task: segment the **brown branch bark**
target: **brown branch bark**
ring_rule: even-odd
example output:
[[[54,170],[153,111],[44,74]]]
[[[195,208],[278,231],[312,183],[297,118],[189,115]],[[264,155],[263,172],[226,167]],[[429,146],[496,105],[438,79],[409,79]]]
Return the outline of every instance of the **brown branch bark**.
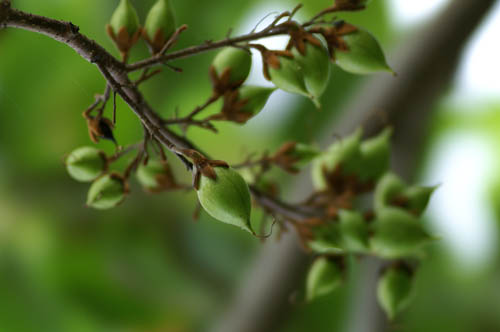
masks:
[[[405,41],[395,57],[395,69],[398,73],[398,78],[378,76],[368,81],[364,87],[352,98],[352,102],[341,113],[346,115],[334,124],[334,133],[347,134],[363,123],[366,135],[374,134],[389,122],[395,127],[394,144],[394,162],[397,171],[406,177],[412,174],[417,156],[416,152],[426,133],[427,122],[438,99],[448,85],[456,68],[462,48],[482,19],[495,2],[494,0],[454,0],[438,16],[421,31]],[[292,231],[282,237],[279,242],[266,244],[253,266],[247,273],[247,278],[237,292],[226,313],[211,331],[217,332],[256,332],[279,331],[291,309],[289,297],[303,282],[310,259],[299,246],[297,235]],[[380,266],[380,262],[370,258],[363,263],[361,284],[356,293],[348,331],[367,332],[386,331],[387,324],[378,307],[375,297],[376,274]],[[381,112],[384,116],[378,119],[373,116],[373,112]],[[297,188],[303,190],[303,182]]]

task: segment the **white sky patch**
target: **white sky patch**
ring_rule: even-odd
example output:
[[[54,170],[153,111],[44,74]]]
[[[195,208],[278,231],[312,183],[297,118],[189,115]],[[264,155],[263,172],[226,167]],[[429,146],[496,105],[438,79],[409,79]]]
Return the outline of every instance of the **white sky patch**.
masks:
[[[496,222],[488,200],[486,188],[493,163],[487,140],[472,134],[460,132],[455,132],[449,134],[438,141],[432,152],[424,179],[427,184],[442,184],[433,196],[428,211],[436,235],[441,236],[444,244],[462,266],[472,271],[488,265],[495,256],[497,245],[497,237]]]
[[[245,130],[253,132],[257,129],[262,130],[263,133],[274,128],[281,122],[283,118],[289,115],[288,108],[294,104],[299,97],[278,89],[272,94],[263,110],[245,126]],[[248,15],[244,18],[242,24],[235,30],[235,34],[241,34],[248,33],[254,29],[257,21],[258,22],[268,15],[258,26],[256,31],[261,30],[271,23],[278,14],[285,11],[290,10],[289,4],[284,4],[279,1],[269,1],[264,4],[259,4],[249,11]],[[257,51],[252,49],[253,59],[252,68],[249,77],[246,82],[247,84],[270,87],[274,86],[271,82],[266,80],[263,75],[263,68],[261,54]],[[288,36],[274,36],[259,41],[259,43],[269,49],[279,50],[285,48],[288,42]],[[273,135],[273,131],[269,131],[270,135]],[[300,15],[296,16],[300,19]]]
[[[498,3],[478,30],[471,41],[468,45],[463,55],[463,61],[459,69],[457,77],[457,85],[453,97],[460,100],[467,99],[500,98],[500,83],[498,79],[500,75],[500,3]],[[475,111],[472,107],[471,111]]]
[[[392,11],[395,23],[399,26],[405,27],[414,25],[426,20],[445,6],[444,5],[450,0],[389,0],[389,7]]]

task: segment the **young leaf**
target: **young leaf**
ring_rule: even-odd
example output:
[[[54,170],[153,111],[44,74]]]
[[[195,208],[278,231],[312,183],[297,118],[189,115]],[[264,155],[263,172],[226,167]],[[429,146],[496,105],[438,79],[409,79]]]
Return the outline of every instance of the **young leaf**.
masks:
[[[250,85],[243,85],[239,90],[239,99],[246,101],[246,102],[242,108],[241,111],[250,113],[254,115],[258,114],[264,107],[268,100],[270,96],[276,89],[272,88],[262,87]]]
[[[388,171],[390,163],[390,139],[393,129],[387,128],[378,135],[370,139],[364,141],[360,146],[362,162],[357,173],[361,180],[375,180],[377,179]]]
[[[367,223],[359,212],[346,210],[341,210],[339,213],[339,218],[340,230],[342,241],[342,246],[345,250],[355,252],[366,252],[369,248],[369,228]]]

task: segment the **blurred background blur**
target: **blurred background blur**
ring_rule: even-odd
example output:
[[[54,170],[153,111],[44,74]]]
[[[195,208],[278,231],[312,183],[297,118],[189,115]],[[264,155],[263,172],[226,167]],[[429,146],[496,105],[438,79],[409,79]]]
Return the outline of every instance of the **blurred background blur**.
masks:
[[[250,270],[262,244],[244,232],[217,222],[202,213],[199,221],[191,219],[197,201],[194,192],[154,195],[145,194],[137,184],[132,182],[132,193],[122,206],[110,211],[96,211],[84,208],[87,186],[75,182],[64,172],[63,155],[80,146],[91,144],[81,112],[93,102],[94,94],[103,92],[105,83],[97,70],[64,45],[37,34],[11,29],[0,31],[0,332],[48,331],[206,331],[220,319]],[[443,239],[431,247],[417,277],[418,291],[414,304],[387,330],[439,332],[500,331],[500,172],[500,64],[500,4],[496,4],[468,40],[456,71],[433,106],[418,145],[410,151],[417,165],[407,180],[429,185],[440,184],[427,214],[427,225]],[[317,111],[308,100],[282,92],[275,92],[263,112],[243,126],[219,124],[219,135],[191,128],[188,136],[214,157],[233,163],[242,161],[248,153],[276,148],[288,140],[322,144],[324,137],[335,135],[336,120],[350,115],[341,113],[366,80],[332,67],[332,83],[323,98],[323,111]],[[231,26],[234,34],[249,32],[265,14],[292,9],[298,2],[294,0],[209,1],[173,0],[179,23],[189,24],[176,48],[224,37]],[[453,0],[373,0],[365,12],[346,15],[347,19],[373,32],[392,60],[393,51],[411,41],[415,32],[426,25]],[[185,113],[204,101],[211,91],[207,70],[214,53],[174,62],[185,71],[181,74],[168,71],[142,86],[145,95],[164,117],[173,116],[176,108]],[[296,305],[276,331],[352,331],[352,319],[364,319],[354,313],[352,299],[358,287],[355,267],[344,289],[310,305]],[[79,24],[81,32],[118,54],[103,30],[118,1],[78,0],[13,0],[15,8]],[[119,100],[116,136],[122,146],[141,140],[143,130],[133,113]],[[328,0],[306,0],[298,18],[306,18],[332,3]],[[250,82],[262,85],[270,84],[262,78],[260,58],[255,56]],[[278,170],[274,176],[282,181],[285,190],[301,193],[301,188]],[[154,0],[132,1],[143,19]],[[144,43],[134,49],[132,60],[148,57]],[[187,183],[191,176],[174,160],[175,173]],[[278,37],[262,42],[272,48],[282,47],[287,41]],[[115,147],[104,141],[98,146],[111,153]],[[394,68],[403,78],[405,68]]]

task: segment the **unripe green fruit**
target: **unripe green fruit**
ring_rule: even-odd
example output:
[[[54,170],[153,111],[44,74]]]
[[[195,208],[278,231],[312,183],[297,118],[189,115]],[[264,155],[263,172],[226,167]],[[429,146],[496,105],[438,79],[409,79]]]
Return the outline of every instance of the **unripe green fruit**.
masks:
[[[425,230],[422,223],[418,218],[402,209],[393,207],[387,207],[380,211],[377,211],[377,217],[372,226],[373,235],[370,239],[370,246],[373,252],[379,256],[392,259],[410,256],[418,254],[422,247],[430,242],[432,238]]]
[[[246,104],[242,107],[241,111],[250,113],[254,115],[258,114],[264,107],[268,100],[270,96],[276,89],[274,88],[269,88],[250,85],[243,85],[239,90],[239,100],[247,100]]]
[[[408,199],[407,207],[409,211],[418,215],[422,214],[425,209],[426,209],[431,197],[431,196],[437,187],[429,187],[414,186],[407,188],[402,195]]]
[[[279,89],[292,93],[303,95],[309,98],[309,95],[303,79],[302,68],[298,62],[293,59],[282,56],[279,57],[280,63],[280,68],[269,67],[269,73],[271,80]]]
[[[330,222],[330,223],[323,225],[318,226],[313,228],[312,230],[314,238],[307,243],[308,247],[314,252],[320,254],[336,254],[343,253],[342,241],[341,234],[339,230],[339,225],[335,222]]]
[[[386,173],[389,168],[390,160],[390,139],[393,129],[387,128],[377,136],[363,142],[360,147],[362,160],[359,170],[357,173],[362,181],[379,179],[378,178]]]
[[[164,45],[170,38],[176,29],[175,16],[169,0],[158,0],[148,13],[144,26],[144,30],[147,36],[148,43],[154,48],[155,52],[159,52]]]
[[[110,25],[114,31],[116,36],[122,28],[125,28],[130,36],[134,35],[138,30],[140,25],[139,20],[137,13],[135,9],[132,5],[129,0],[121,0],[120,3],[113,14],[111,18]]]
[[[313,263],[308,273],[306,284],[306,297],[307,301],[311,301],[319,297],[327,295],[337,289],[343,282],[343,269],[337,261],[329,259],[328,257],[318,257]]]
[[[127,186],[125,180],[118,174],[113,173],[102,176],[92,183],[87,196],[87,206],[90,207],[101,210],[113,208],[120,204],[125,198],[127,191]]]
[[[230,70],[229,83],[232,84],[240,84],[244,82],[247,78],[250,72],[252,61],[252,55],[247,51],[237,48],[231,47],[227,47],[218,53],[214,60],[213,60],[212,64],[218,76],[220,77],[224,74],[226,70]]]
[[[215,167],[216,181],[205,176],[201,176],[200,184],[198,192],[198,196],[200,203],[207,213],[219,221],[237,226],[253,234],[250,223],[251,205],[251,199],[249,189],[247,184],[239,173],[231,168]]]
[[[420,216],[426,208],[430,200],[431,195],[435,191],[437,187],[428,187],[416,186],[408,187],[399,177],[392,173],[388,173],[382,177],[377,184],[374,197],[376,211],[384,209],[386,207],[393,205],[396,198],[400,199],[403,208],[412,213]]]
[[[412,272],[405,268],[395,266],[386,270],[380,278],[378,282],[377,293],[378,302],[391,320],[395,318],[396,315],[408,306],[412,299],[414,292],[413,290],[414,286],[414,282]]]
[[[68,173],[74,179],[81,182],[91,182],[100,176],[107,168],[107,161],[104,152],[93,147],[81,147],[71,152],[66,159],[65,162]]]
[[[296,164],[298,166],[303,166],[307,164],[311,161],[313,160],[320,155],[320,151],[314,147],[310,145],[301,143],[297,143],[294,148],[291,155],[299,160]]]
[[[382,177],[378,182],[374,194],[374,203],[375,211],[381,211],[385,208],[389,206],[391,201],[405,190],[406,186],[402,180],[398,176],[391,172],[389,172]]]
[[[170,170],[170,169],[166,163],[158,160],[149,160],[147,165],[141,164],[138,168],[136,174],[137,178],[139,182],[147,191],[155,193],[170,189],[176,188],[177,186],[174,178]]]
[[[354,211],[342,210],[339,213],[339,219],[340,229],[342,241],[342,246],[345,250],[355,252],[364,252],[368,250],[369,246],[369,228],[367,223],[359,212]]]
[[[369,74],[381,71],[387,71],[393,73],[392,69],[388,65],[382,49],[377,40],[367,31],[359,29],[358,31],[342,36],[349,49],[348,51],[337,51],[335,54],[335,58],[336,64],[344,70],[356,74]]]
[[[361,164],[362,158],[360,150],[361,139],[363,131],[359,129],[352,134],[331,145],[326,152],[315,160],[312,167],[312,176],[314,187],[318,190],[324,190],[327,186],[323,172],[325,170],[329,172],[333,171],[340,165],[344,174],[352,174],[357,172]]]
[[[295,48],[292,49],[292,54],[294,55],[294,59],[300,66],[302,73],[302,77],[308,96],[319,109],[320,107],[319,98],[324,92],[328,84],[330,77],[330,60],[327,51],[321,46],[314,45],[306,42],[305,55],[303,55]]]

